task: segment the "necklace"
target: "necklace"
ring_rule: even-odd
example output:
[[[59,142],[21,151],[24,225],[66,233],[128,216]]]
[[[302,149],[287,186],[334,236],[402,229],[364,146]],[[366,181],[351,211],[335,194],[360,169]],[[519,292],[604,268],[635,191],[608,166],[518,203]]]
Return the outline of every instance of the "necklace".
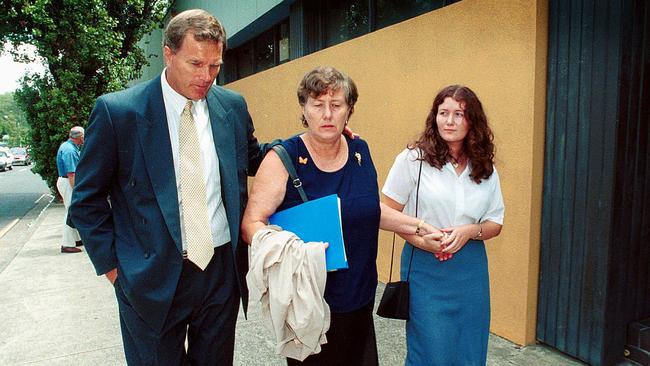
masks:
[[[307,134],[303,140],[308,151],[312,156],[314,164],[320,169],[326,172],[330,172],[338,170],[342,168],[347,160],[348,154],[347,145],[345,145],[341,142],[337,147],[331,146],[319,147],[312,142],[312,138]],[[334,150],[336,150],[333,157],[330,155]],[[326,153],[324,155],[320,152]]]
[[[457,159],[452,156],[450,156],[450,161],[453,167],[456,169],[462,164],[463,164],[465,160],[466,159],[462,158]]]

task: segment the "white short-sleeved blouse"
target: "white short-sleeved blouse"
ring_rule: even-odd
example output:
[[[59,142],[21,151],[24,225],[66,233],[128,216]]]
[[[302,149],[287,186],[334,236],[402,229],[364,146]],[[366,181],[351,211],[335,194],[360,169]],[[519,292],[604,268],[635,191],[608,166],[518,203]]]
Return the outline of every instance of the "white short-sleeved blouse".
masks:
[[[440,228],[483,222],[488,220],[502,225],[504,216],[504,205],[500,185],[499,177],[495,167],[493,174],[487,179],[482,180],[479,185],[470,179],[471,161],[459,177],[451,163],[447,163],[440,170],[423,161],[420,186],[418,212],[417,216],[433,226]],[[398,203],[405,205],[404,212],[410,215],[415,215],[416,188],[420,163],[417,159],[419,151],[406,149],[397,156],[381,192]]]

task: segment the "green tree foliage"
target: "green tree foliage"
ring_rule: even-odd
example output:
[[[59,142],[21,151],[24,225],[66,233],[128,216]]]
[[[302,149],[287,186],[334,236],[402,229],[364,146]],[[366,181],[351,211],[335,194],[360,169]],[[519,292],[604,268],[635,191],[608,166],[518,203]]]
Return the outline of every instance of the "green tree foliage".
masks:
[[[0,140],[3,136],[6,138],[1,141],[11,147],[16,146],[21,146],[29,144],[30,139],[29,134],[30,129],[23,111],[17,104],[12,93],[7,93],[3,94],[0,94]]]
[[[31,129],[32,155],[36,164],[34,170],[42,176],[54,191],[57,174],[55,158],[59,145],[66,140],[69,129],[76,125],[85,126],[96,98],[105,93],[126,88],[128,81],[139,77],[143,66],[148,64],[147,57],[137,43],[145,35],[161,24],[170,0],[0,0],[0,40],[3,44],[9,40],[15,47],[13,53],[15,60],[26,61],[30,57],[17,51],[18,44],[27,43],[35,46],[48,71],[43,75],[34,74],[25,76],[21,82],[22,87],[16,93],[16,99],[23,109]]]

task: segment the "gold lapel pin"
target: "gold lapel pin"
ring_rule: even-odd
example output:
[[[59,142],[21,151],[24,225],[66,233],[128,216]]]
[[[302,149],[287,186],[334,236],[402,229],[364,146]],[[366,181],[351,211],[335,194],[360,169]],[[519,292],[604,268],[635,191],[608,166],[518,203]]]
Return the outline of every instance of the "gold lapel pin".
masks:
[[[298,158],[298,162],[301,164],[306,165],[308,161],[308,158],[304,158],[300,156]]]

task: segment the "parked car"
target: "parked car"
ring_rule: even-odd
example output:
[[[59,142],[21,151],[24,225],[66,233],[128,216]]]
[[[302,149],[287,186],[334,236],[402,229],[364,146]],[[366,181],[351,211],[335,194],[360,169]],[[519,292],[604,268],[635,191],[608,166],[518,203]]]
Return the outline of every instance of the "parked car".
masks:
[[[4,172],[6,170],[7,166],[7,162],[8,158],[5,152],[4,151],[0,151],[0,172]]]
[[[13,164],[14,165],[30,165],[31,163],[31,159],[29,153],[26,148],[19,147],[15,147],[10,149],[14,157]]]
[[[14,157],[9,148],[5,147],[0,147],[0,152],[3,152],[5,155],[6,164],[5,169],[12,170],[13,168],[13,163]]]

